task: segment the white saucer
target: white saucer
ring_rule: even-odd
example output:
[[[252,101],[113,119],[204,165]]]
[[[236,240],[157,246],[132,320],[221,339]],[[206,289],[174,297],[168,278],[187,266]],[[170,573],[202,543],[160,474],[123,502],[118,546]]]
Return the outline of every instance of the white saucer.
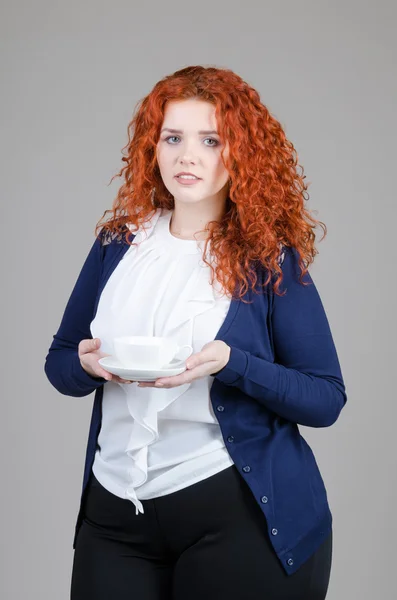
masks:
[[[124,379],[136,381],[153,381],[161,377],[173,376],[183,373],[186,369],[186,363],[187,358],[183,360],[175,358],[165,367],[158,369],[145,369],[141,368],[137,369],[126,368],[120,363],[116,357],[112,356],[107,356],[102,358],[97,362],[107,371]]]

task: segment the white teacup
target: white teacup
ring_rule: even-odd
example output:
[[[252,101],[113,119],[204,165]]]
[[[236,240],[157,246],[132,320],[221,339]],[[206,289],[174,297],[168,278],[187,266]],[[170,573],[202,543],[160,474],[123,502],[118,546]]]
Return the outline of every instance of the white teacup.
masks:
[[[181,360],[187,359],[193,351],[192,346],[188,345],[179,346],[176,341],[171,338],[150,336],[126,336],[114,338],[113,344],[116,357],[124,367],[134,369],[158,369],[166,366],[185,348]]]

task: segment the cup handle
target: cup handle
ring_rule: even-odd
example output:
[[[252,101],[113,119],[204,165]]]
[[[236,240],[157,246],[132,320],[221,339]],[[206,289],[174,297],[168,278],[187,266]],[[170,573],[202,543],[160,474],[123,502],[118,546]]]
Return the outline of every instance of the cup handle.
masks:
[[[183,345],[178,348],[177,352],[173,358],[177,358],[181,361],[185,361],[193,352],[193,347],[190,345]]]

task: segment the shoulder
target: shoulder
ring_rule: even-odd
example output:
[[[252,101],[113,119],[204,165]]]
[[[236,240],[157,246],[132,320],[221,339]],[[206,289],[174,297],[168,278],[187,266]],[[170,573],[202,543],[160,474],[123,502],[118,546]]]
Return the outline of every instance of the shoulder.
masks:
[[[282,267],[283,273],[284,274],[290,270],[297,272],[301,272],[300,263],[300,256],[299,252],[295,246],[288,246],[284,244],[280,243],[279,246],[279,255],[277,260],[280,267]]]
[[[98,235],[99,242],[101,246],[107,246],[113,244],[118,244],[127,243],[126,238],[129,231],[127,225],[123,225],[120,232],[115,232],[108,229],[102,229]]]
[[[278,246],[279,246],[279,254],[277,260],[278,265],[281,267],[285,259],[286,254],[287,250],[287,246],[286,246],[280,242]]]
[[[144,221],[138,227],[132,226],[127,217],[121,217],[120,227],[118,232],[112,231],[112,228],[102,228],[99,236],[102,246],[106,246],[116,244],[128,244],[127,238],[130,240],[135,238],[139,234],[145,232],[147,238],[154,229],[157,222],[162,215],[163,217],[163,212],[161,208],[153,209],[152,214],[149,214],[149,218]]]

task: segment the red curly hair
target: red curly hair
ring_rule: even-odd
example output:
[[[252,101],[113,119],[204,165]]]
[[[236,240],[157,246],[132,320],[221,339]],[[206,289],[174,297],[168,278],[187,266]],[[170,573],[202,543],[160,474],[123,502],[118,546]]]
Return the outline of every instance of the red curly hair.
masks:
[[[221,152],[222,161],[230,176],[230,187],[224,216],[220,222],[212,221],[204,229],[210,232],[205,243],[203,260],[211,267],[212,281],[215,276],[225,291],[240,299],[249,288],[256,292],[257,275],[256,264],[267,269],[267,275],[264,286],[273,281],[275,293],[280,294],[279,288],[282,280],[282,271],[278,260],[282,246],[293,247],[298,251],[301,282],[316,254],[314,228],[320,224],[326,236],[327,229],[324,223],[313,218],[303,204],[308,198],[303,169],[297,162],[297,154],[292,143],[286,137],[281,125],[261,102],[258,92],[231,70],[212,67],[189,66],[165,77],[156,84],[151,92],[139,102],[128,128],[128,144],[122,149],[124,166],[112,179],[124,175],[125,181],[119,190],[111,210],[106,210],[95,228],[96,236],[101,227],[103,233],[124,235],[127,222],[137,227],[150,219],[157,208],[174,209],[174,199],[163,183],[156,159],[156,151],[164,116],[166,103],[173,100],[196,99],[212,103],[215,107],[215,116],[221,144],[229,143],[229,154],[226,160]],[[216,261],[214,268],[205,258],[208,241]],[[101,223],[107,213],[112,213],[111,220]],[[127,229],[126,242],[131,244],[131,232]]]

